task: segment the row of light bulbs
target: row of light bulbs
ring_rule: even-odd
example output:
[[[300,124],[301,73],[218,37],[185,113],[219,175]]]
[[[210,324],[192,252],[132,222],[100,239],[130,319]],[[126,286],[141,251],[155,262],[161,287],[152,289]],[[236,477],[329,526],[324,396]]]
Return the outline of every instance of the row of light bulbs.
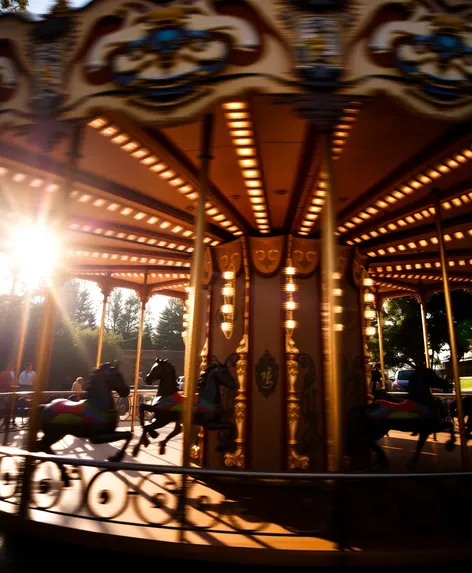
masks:
[[[434,206],[429,207],[405,216],[375,230],[363,234],[359,237],[355,237],[351,240],[347,240],[346,243],[350,245],[375,238],[383,234],[395,231],[402,227],[404,228],[411,224],[413,224],[435,215],[436,211]],[[472,192],[464,193],[452,199],[442,201],[441,206],[446,210],[461,207],[469,203],[472,199]]]
[[[372,336],[376,334],[376,329],[373,325],[368,323],[375,320],[376,316],[375,303],[374,282],[372,278],[367,277],[363,279],[363,288],[364,310],[364,318],[366,323],[365,330],[365,334],[368,336]]]
[[[336,126],[333,134],[332,149],[332,154],[334,160],[339,159],[340,156],[355,122],[356,122],[360,108],[360,102],[351,102],[350,106],[344,110],[339,122]]]
[[[378,273],[377,277],[381,278],[385,278],[406,279],[442,281],[442,276],[436,275],[420,274],[392,273]],[[472,277],[457,277],[451,276],[448,280],[455,282],[472,282]]]
[[[224,335],[228,339],[230,339],[232,335],[234,326],[235,300],[236,283],[235,282],[235,270],[233,265],[231,264],[228,269],[228,270],[222,273],[222,277],[225,282],[222,291],[223,303],[220,310],[222,316],[221,329]]]
[[[244,181],[258,229],[263,234],[270,232],[269,217],[262,176],[260,160],[257,152],[255,134],[253,128],[250,111],[247,103],[243,101],[236,101],[223,104],[225,116],[235,150],[238,157],[238,161]]]
[[[415,176],[386,195],[381,199],[377,200],[374,204],[361,211],[355,216],[338,227],[339,233],[345,233],[363,223],[382,210],[405,198],[424,186],[429,184],[468,162],[472,157],[472,147],[466,147],[459,152],[447,157],[441,162]],[[426,209],[420,212],[426,217],[431,215],[431,211]],[[381,231],[371,231],[367,236],[368,238],[378,236],[373,234]],[[362,235],[354,239],[357,243],[365,239]],[[418,216],[413,215],[415,220]],[[396,222],[401,226],[403,224]]]
[[[299,235],[306,236],[310,234],[314,225],[320,214],[325,203],[327,191],[327,174],[326,170],[322,169],[313,192],[313,194],[309,206],[308,206],[298,232]]]
[[[422,246],[424,248],[430,245],[438,245],[439,241],[436,235],[428,239],[424,239],[408,242],[406,245],[402,244],[395,246],[392,245],[386,248],[381,248],[374,251],[370,251],[367,253],[369,257],[382,256],[389,254],[393,254],[397,252],[403,252],[408,249],[415,250]],[[445,232],[443,235],[445,242],[450,242],[454,239],[461,240],[466,237],[466,233],[472,236],[472,229],[470,229],[465,232],[461,231],[455,231],[450,234]]]
[[[389,272],[407,270],[416,270],[423,269],[441,268],[441,261],[434,261],[436,262],[431,262],[408,264],[401,264],[382,266],[376,266],[375,269],[376,272]],[[472,259],[468,260],[469,261],[462,259],[458,260],[448,260],[448,266],[452,268],[458,266],[462,267],[468,265],[472,265]]]
[[[98,130],[100,134],[106,137],[113,143],[120,146],[122,150],[127,152],[145,166],[165,180],[172,187],[192,201],[196,200],[199,194],[197,190],[173,169],[153,154],[151,150],[145,147],[138,141],[120,130],[119,126],[111,124],[105,117],[97,117],[89,122],[88,125],[93,128]],[[242,235],[242,231],[211,202],[206,202],[205,206],[207,215],[213,219],[216,223],[236,236]]]
[[[286,278],[284,288],[286,295],[284,306],[285,306],[286,314],[285,327],[288,332],[289,337],[292,337],[294,331],[297,326],[297,323],[294,319],[294,311],[298,308],[298,304],[295,300],[294,296],[298,289],[297,285],[295,282],[296,269],[293,265],[290,257],[287,261],[287,265],[284,270],[284,273]]]

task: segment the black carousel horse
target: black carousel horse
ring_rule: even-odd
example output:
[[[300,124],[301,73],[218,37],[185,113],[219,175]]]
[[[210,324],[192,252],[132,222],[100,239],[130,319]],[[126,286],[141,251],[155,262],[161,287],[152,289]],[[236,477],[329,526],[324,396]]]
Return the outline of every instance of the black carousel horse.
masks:
[[[37,451],[54,454],[51,446],[67,435],[88,439],[93,444],[109,443],[121,440],[125,440],[124,447],[114,455],[107,459],[112,462],[120,462],[123,458],[127,447],[132,438],[132,433],[128,431],[116,431],[118,423],[118,414],[112,392],[117,392],[120,397],[128,397],[130,390],[117,366],[109,363],[105,363],[91,373],[87,389],[86,399],[77,402],[64,399],[57,399],[47,404],[41,406],[40,421],[43,436],[37,443]],[[69,479],[63,465],[60,469],[65,486],[69,485]]]
[[[347,454],[353,458],[357,452],[367,448],[374,451],[378,457],[379,468],[385,470],[388,466],[388,460],[383,450],[376,442],[383,437],[391,430],[397,430],[411,433],[420,434],[415,452],[408,464],[408,469],[415,469],[423,447],[429,435],[443,431],[449,431],[452,437],[446,444],[446,450],[452,450],[456,440],[453,421],[448,417],[448,411],[443,401],[435,398],[431,392],[431,388],[442,388],[444,381],[435,374],[431,369],[424,368],[416,371],[409,384],[407,399],[400,402],[394,402],[379,398],[377,393],[373,404],[353,408],[348,412],[347,434]]]
[[[472,439],[472,396],[465,396],[462,401],[463,403],[464,418],[466,434],[466,440],[468,441]],[[455,399],[450,405],[450,410],[452,418],[458,418],[457,406],[457,402]]]
[[[163,385],[163,390],[158,389],[158,396],[152,405],[140,405],[140,421],[143,428],[143,433],[140,440],[133,450],[133,455],[137,456],[142,445],[147,447],[149,443],[148,434],[153,438],[158,438],[157,428],[161,428],[172,422],[176,423],[174,429],[159,445],[161,455],[165,453],[165,449],[169,440],[181,432],[181,417],[183,409],[184,399],[183,395],[176,390],[177,386],[174,369],[164,365],[162,360],[157,359],[146,378],[146,383],[151,384],[159,378],[161,379],[160,386]],[[223,409],[221,405],[221,386],[231,389],[236,388],[236,383],[227,366],[214,358],[212,362],[202,374],[197,383],[197,392],[195,399],[193,418],[193,424],[214,431],[228,430],[228,436],[224,443],[217,447],[217,451],[224,451],[235,436],[236,428],[234,422],[222,422]],[[153,420],[150,424],[144,425],[145,411],[153,413]],[[164,388],[174,389],[175,384],[175,391],[169,394],[164,394]]]

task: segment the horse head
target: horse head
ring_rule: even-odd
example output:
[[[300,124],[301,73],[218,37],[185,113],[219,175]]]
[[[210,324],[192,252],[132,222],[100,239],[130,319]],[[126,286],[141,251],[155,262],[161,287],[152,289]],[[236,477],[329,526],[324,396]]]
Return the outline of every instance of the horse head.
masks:
[[[114,391],[118,393],[120,397],[126,397],[130,394],[130,390],[124,379],[124,378],[117,365],[108,362],[102,364],[91,373],[89,385],[90,386],[89,391],[92,390],[98,391],[105,387],[110,393]]]
[[[151,385],[158,381],[159,383],[158,395],[170,395],[178,391],[177,379],[175,369],[172,363],[165,359],[157,357],[145,379],[145,385]]]
[[[236,381],[232,375],[229,369],[229,365],[222,363],[213,355],[211,362],[205,371],[203,375],[204,379],[209,379],[214,380],[217,385],[223,386],[229,389],[235,389],[237,385]]]

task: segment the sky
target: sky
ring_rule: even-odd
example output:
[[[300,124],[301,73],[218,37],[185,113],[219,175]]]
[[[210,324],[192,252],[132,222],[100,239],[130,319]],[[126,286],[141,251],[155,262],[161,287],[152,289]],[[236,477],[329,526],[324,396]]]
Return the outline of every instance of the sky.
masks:
[[[28,11],[38,14],[42,14],[46,13],[53,4],[55,0],[29,0],[29,4]],[[89,0],[69,0],[69,4],[73,7],[81,6],[85,4],[89,3]]]

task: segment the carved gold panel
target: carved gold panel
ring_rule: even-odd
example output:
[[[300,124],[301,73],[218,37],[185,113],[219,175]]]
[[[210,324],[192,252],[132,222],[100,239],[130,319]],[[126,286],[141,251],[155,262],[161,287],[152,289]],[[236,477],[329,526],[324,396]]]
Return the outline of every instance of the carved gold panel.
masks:
[[[317,269],[319,262],[319,241],[315,239],[306,239],[298,237],[293,237],[292,244],[292,263],[296,270],[297,276],[306,277],[312,275]]]
[[[285,236],[279,236],[277,237],[259,237],[250,239],[250,254],[252,263],[257,272],[263,276],[272,276],[277,273],[281,265],[284,252],[284,246]]]
[[[241,245],[241,241],[237,240],[230,243],[218,246],[214,249],[216,263],[219,271],[221,273],[228,271],[230,266],[235,267],[231,269],[235,274],[236,277],[241,270],[243,259]]]

